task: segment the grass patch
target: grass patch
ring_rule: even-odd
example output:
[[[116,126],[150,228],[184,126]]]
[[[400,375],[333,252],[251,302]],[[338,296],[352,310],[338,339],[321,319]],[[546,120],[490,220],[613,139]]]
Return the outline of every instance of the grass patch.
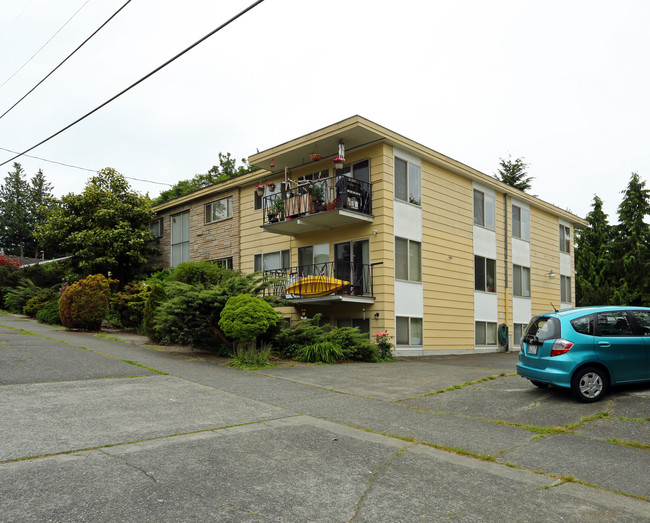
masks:
[[[632,441],[622,440],[615,438],[610,438],[606,442],[615,444],[629,447],[643,450],[650,451],[650,444],[640,442]]]
[[[235,353],[231,359],[226,365],[230,367],[242,370],[254,370],[272,367],[275,366],[270,362],[271,346],[262,346],[262,348],[258,350],[253,346],[239,344],[235,350]]]

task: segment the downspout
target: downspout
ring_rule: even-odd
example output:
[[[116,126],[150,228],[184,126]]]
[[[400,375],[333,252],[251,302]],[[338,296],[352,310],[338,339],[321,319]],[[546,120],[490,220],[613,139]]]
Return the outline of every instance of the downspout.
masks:
[[[504,315],[505,313],[504,323],[509,327],[509,304],[508,293],[509,283],[508,260],[509,251],[508,248],[508,194],[504,192],[504,268],[505,279],[504,284]]]

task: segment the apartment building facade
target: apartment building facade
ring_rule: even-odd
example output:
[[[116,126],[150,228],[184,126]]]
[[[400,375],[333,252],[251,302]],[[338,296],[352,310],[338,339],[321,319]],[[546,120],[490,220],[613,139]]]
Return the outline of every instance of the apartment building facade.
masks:
[[[574,281],[573,228],[586,225],[586,221],[357,115],[254,155],[248,160],[258,170],[157,206],[158,219],[152,226],[158,237],[162,255],[152,261],[162,266],[174,266],[183,261],[209,260],[245,272],[261,271],[275,282],[269,291],[287,299],[290,305],[280,311],[295,320],[318,313],[335,326],[354,326],[371,333],[386,331],[393,336],[398,355],[445,354],[503,350],[506,340],[510,349],[518,347],[522,330],[533,314],[574,304]]]

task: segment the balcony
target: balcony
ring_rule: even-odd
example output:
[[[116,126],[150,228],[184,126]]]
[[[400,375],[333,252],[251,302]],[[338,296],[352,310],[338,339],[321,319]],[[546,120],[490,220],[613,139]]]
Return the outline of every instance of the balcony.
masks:
[[[371,184],[342,175],[334,177],[302,182],[303,183],[287,182],[282,184],[280,192],[263,197],[263,222],[262,229],[267,232],[293,236],[300,234],[360,223],[369,223],[373,222]]]
[[[374,266],[382,263],[364,264],[353,262],[329,262],[311,265],[263,271],[265,279],[272,282],[271,286],[266,290],[266,294],[283,298],[295,303],[308,304],[329,304],[337,302],[354,302],[368,304],[374,303],[375,299],[373,293],[373,278]]]

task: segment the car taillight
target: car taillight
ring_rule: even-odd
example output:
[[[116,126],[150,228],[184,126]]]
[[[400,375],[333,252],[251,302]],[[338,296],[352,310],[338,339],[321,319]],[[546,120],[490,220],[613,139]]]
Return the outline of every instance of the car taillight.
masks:
[[[558,356],[564,354],[570,350],[574,344],[574,343],[564,339],[557,339],[554,343],[551,350],[551,357]]]

